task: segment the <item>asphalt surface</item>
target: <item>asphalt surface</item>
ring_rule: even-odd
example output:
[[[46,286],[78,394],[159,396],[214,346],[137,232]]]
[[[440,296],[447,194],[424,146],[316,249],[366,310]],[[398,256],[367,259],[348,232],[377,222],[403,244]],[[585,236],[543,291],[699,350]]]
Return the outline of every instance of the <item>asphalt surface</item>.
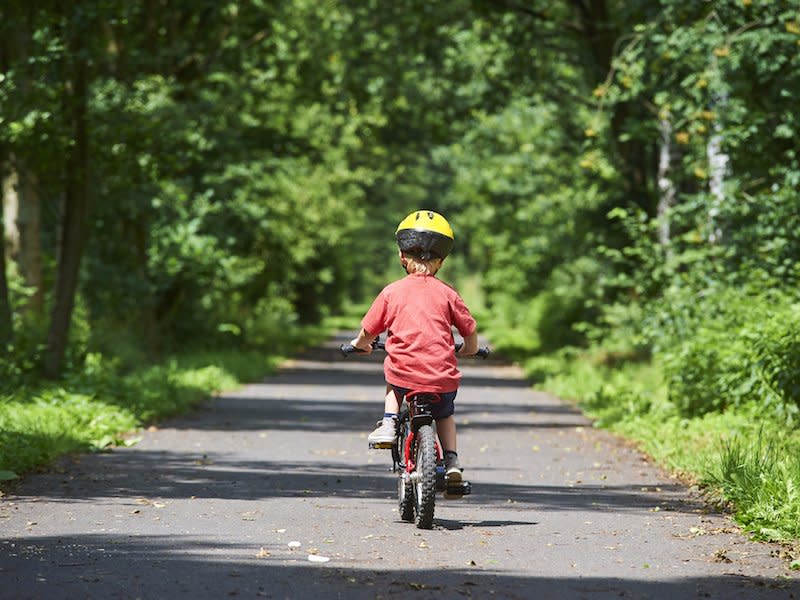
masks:
[[[379,356],[341,358],[335,350],[344,337],[299,358],[263,382],[209,400],[199,411],[141,434],[143,441],[130,448],[66,459],[49,472],[28,477],[0,502],[0,598],[28,599],[289,598],[656,598],[800,598],[800,580],[788,568],[777,546],[748,542],[726,517],[708,511],[696,494],[657,469],[631,447],[592,426],[575,410],[555,398],[532,390],[514,367],[491,361],[462,361],[464,381],[456,403],[461,461],[474,492],[462,500],[437,499],[434,530],[423,531],[399,519],[389,452],[368,450],[366,436],[382,412],[383,383]]]

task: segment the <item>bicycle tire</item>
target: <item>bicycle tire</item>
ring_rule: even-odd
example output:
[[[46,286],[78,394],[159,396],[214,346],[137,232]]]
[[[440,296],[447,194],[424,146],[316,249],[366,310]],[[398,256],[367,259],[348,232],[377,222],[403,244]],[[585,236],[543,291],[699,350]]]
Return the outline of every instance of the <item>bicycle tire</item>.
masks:
[[[431,425],[422,425],[417,432],[416,449],[416,465],[417,477],[413,485],[416,517],[415,521],[418,528],[423,529],[431,529],[433,525],[436,489],[436,462],[435,435]]]
[[[398,475],[398,501],[400,517],[403,521],[410,522],[414,522],[415,518],[415,504],[413,484],[409,480],[404,467]],[[406,418],[401,420],[397,441],[397,449],[399,456],[403,457],[406,442],[409,431],[406,412]],[[404,460],[401,464],[404,466]]]

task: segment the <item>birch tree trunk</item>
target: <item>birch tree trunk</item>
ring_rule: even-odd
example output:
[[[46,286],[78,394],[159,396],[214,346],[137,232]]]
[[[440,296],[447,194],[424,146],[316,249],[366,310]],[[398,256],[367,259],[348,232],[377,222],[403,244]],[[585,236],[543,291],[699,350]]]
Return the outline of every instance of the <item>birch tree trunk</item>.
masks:
[[[37,178],[32,172],[20,167],[19,174],[19,204],[17,218],[17,227],[19,234],[19,253],[17,258],[20,270],[26,286],[32,289],[33,293],[28,299],[26,309],[37,315],[42,315],[44,308],[43,267],[41,240],[41,212],[39,191]]]
[[[676,193],[674,184],[670,176],[671,164],[671,149],[672,127],[668,117],[663,117],[660,122],[661,141],[660,146],[657,177],[659,193],[657,208],[658,240],[660,245],[665,248],[669,247],[671,234],[670,227],[670,209],[674,206]]]
[[[4,165],[2,191],[3,226],[6,254],[7,258],[12,259],[16,259],[20,248],[20,233],[17,225],[19,209],[18,176],[12,155],[11,159]]]
[[[725,198],[724,187],[725,178],[728,172],[729,156],[722,149],[722,137],[719,126],[715,126],[715,131],[711,136],[707,144],[706,151],[710,171],[709,176],[709,189],[711,196],[711,205],[708,213],[709,241],[713,244],[722,242],[723,232],[717,219]]]
[[[35,176],[20,166],[19,161],[12,155],[8,163],[7,172],[3,182],[4,233],[6,242],[6,256],[7,260],[16,262],[25,285],[33,291],[24,308],[38,314],[43,311],[43,295],[42,260],[40,234],[40,203]]]
[[[0,240],[0,276],[0,351],[0,357],[4,354],[6,345],[11,342],[13,333],[12,325],[11,308],[9,298],[6,270],[6,247],[5,240]],[[3,197],[0,203],[0,222],[5,223],[4,213],[6,185],[5,184],[5,179],[2,188]]]

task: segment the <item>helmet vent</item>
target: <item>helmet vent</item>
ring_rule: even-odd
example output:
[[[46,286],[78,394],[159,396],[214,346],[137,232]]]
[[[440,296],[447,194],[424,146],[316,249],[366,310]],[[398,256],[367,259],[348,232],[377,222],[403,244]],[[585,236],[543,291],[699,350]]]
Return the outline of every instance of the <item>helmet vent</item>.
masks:
[[[434,213],[431,211],[430,210],[427,214],[429,219],[432,220],[434,219]]]

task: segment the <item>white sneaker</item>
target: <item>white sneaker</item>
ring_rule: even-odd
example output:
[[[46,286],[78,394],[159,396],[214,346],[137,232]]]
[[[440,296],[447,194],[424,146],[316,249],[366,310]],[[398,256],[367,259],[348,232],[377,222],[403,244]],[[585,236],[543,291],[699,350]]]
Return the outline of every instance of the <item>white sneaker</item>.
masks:
[[[462,482],[462,472],[463,470],[460,466],[459,461],[457,456],[449,455],[445,459],[446,477],[448,484],[454,484]]]
[[[389,418],[388,417],[377,422],[378,427],[368,436],[368,441],[370,444],[383,443],[392,443],[395,441],[397,434],[397,420],[394,418]]]

